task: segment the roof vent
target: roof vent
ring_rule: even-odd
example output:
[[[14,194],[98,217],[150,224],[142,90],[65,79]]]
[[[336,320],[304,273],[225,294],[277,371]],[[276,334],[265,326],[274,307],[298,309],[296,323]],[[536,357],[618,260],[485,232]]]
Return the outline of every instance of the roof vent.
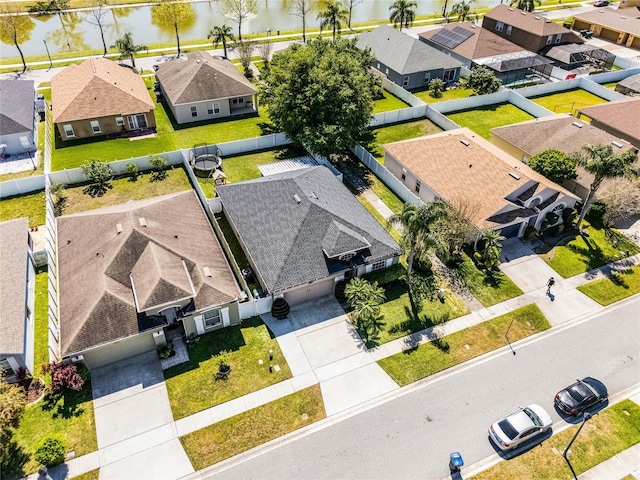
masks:
[[[196,59],[196,63],[200,64],[198,63],[200,63],[200,59]]]
[[[203,267],[203,271],[206,277],[212,277],[212,273],[209,267],[205,266]]]
[[[463,139],[459,141],[461,142],[459,143],[461,143],[466,146],[468,147],[470,144],[470,142],[464,139]]]
[[[116,231],[118,235],[122,233],[123,229],[123,227],[121,223],[118,223],[116,226]]]
[[[294,199],[298,204],[301,203],[301,198],[296,194],[295,193],[293,197]]]
[[[139,223],[141,227],[147,227],[146,219],[143,217],[139,217]]]
[[[526,15],[528,13],[524,11],[520,13],[523,15]]]
[[[517,180],[521,179],[520,178],[520,177],[517,173],[513,172],[509,172],[509,175],[513,178]]]
[[[611,144],[616,147],[618,148],[622,148],[623,146],[623,144],[619,142],[616,141],[612,141]]]
[[[572,122],[572,125],[578,128],[582,128],[583,126],[583,124],[581,124],[578,122]]]
[[[623,15],[621,15],[620,18],[622,19],[626,19],[627,17]]]
[[[538,16],[534,16],[535,21],[536,20],[538,20],[542,17]]]
[[[513,11],[514,9],[513,8],[509,8],[509,11]]]
[[[315,193],[315,192],[312,191],[309,196],[315,199],[318,199],[318,197]]]
[[[545,23],[551,23],[551,20],[548,18],[546,18],[545,21]]]

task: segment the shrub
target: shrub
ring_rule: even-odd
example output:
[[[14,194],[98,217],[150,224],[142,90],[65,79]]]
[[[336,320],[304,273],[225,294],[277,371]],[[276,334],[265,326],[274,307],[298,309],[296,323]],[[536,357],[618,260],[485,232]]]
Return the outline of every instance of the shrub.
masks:
[[[52,362],[51,363],[42,365],[42,374],[51,374],[51,390],[55,393],[63,393],[69,390],[77,391],[81,390],[85,382],[81,373],[79,373],[78,368],[75,364],[67,364]],[[88,377],[88,371],[84,365],[81,366],[85,370],[84,375]]]
[[[154,172],[151,177],[151,181],[161,181],[165,179],[167,175],[166,170],[168,165],[167,161],[164,156],[154,154],[149,156],[149,162]]]
[[[445,89],[445,84],[442,79],[437,78],[429,81],[429,95],[434,98],[441,98]]]
[[[271,314],[274,318],[279,319],[285,319],[290,312],[290,307],[284,298],[277,298],[273,303],[271,309]]]
[[[548,229],[549,225],[549,223],[546,219],[542,221],[540,225],[539,234],[544,234],[544,232]]]
[[[602,203],[598,202],[594,202],[590,207],[587,216],[588,219],[591,224],[597,227],[603,226],[603,217],[606,211],[606,205]]]
[[[59,437],[55,436],[51,436],[44,439],[38,447],[35,453],[35,458],[38,463],[47,467],[51,467],[59,464],[64,461],[66,450],[66,446],[63,440]]]
[[[555,225],[557,222],[559,217],[556,213],[552,212],[549,212],[545,217],[545,219],[548,223],[550,225]]]
[[[416,257],[413,262],[413,267],[415,271],[424,274],[428,275],[432,274],[432,263],[430,258],[426,255],[422,257]]]
[[[136,181],[139,173],[138,165],[134,162],[130,162],[128,163],[127,164],[127,171],[131,177],[132,181]]]
[[[524,235],[525,240],[530,240],[536,235],[537,231],[533,226],[526,227],[523,237]]]
[[[379,285],[385,285],[394,281],[402,277],[406,274],[406,267],[399,263],[398,263],[386,268],[382,269],[363,275],[362,278],[372,283],[375,282]]]
[[[170,357],[174,352],[174,348],[173,343],[172,341],[168,341],[166,345],[158,347],[157,349],[159,358],[162,359],[166,359]]]
[[[106,163],[96,159],[93,159],[89,161],[85,161],[81,168],[85,176],[93,183],[83,191],[93,197],[104,195],[108,189],[112,188],[110,183],[110,179],[113,173],[111,167]]]
[[[562,215],[563,223],[566,226],[570,226],[575,220],[577,216],[577,211],[574,209],[570,208],[566,208],[562,211]]]

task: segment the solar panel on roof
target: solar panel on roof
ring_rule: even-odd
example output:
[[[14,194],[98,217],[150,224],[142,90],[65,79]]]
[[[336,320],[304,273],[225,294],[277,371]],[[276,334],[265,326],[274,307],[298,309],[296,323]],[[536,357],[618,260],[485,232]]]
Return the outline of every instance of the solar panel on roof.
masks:
[[[449,49],[454,49],[466,40],[474,35],[474,33],[461,27],[457,26],[452,29],[453,30],[442,29],[435,34],[431,39],[433,41]]]

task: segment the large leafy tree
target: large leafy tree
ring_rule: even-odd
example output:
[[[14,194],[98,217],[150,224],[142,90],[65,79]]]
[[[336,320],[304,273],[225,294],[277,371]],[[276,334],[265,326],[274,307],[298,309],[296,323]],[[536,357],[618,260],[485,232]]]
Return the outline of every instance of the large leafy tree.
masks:
[[[502,85],[500,81],[487,67],[480,66],[473,69],[469,75],[464,80],[464,82],[468,88],[472,89],[475,95],[483,95],[493,93],[498,91]]]
[[[515,6],[516,8],[530,12],[532,12],[535,8],[536,3],[541,6],[541,0],[513,0],[508,4],[511,6]]]
[[[389,7],[390,15],[390,20],[395,27],[399,24],[401,32],[403,27],[409,28],[413,24],[417,7],[417,2],[414,0],[397,0]]]
[[[319,38],[311,40],[307,45],[293,44],[285,51],[274,56],[269,70],[261,87],[261,101],[268,105],[270,118],[276,128],[285,133],[292,142],[300,146],[304,145],[314,153],[328,157],[371,137],[368,126],[373,109],[373,93],[376,85],[374,77],[369,68],[373,60],[371,52],[357,49],[354,40],[340,38],[335,41],[329,41]]]
[[[225,59],[227,56],[227,40],[236,41],[230,27],[225,24],[221,26],[214,26],[209,32],[207,38],[212,40],[214,49],[222,42],[223,47]]]
[[[348,12],[341,0],[327,0],[322,10],[318,13],[317,18],[320,22],[321,30],[328,27],[332,29],[332,35],[334,41],[338,32],[339,33],[342,27],[342,24],[346,23],[348,18]]]
[[[471,5],[474,0],[460,0],[459,2],[455,3],[452,7],[450,14],[458,17],[458,21],[463,22],[470,17],[471,9]]]
[[[152,22],[161,27],[174,29],[177,43],[177,55],[180,56],[181,52],[179,30],[183,27],[189,27],[195,22],[195,14],[192,7],[189,3],[179,2],[172,0],[160,0],[160,4],[152,8]]]
[[[134,68],[136,67],[135,62],[135,56],[138,52],[143,50],[147,51],[148,50],[147,46],[143,45],[137,45],[133,42],[132,35],[129,31],[120,38],[116,40],[112,48],[117,48],[120,53],[120,59],[126,58],[130,58]]]
[[[598,192],[597,197],[597,201],[603,203],[606,208],[603,218],[604,227],[611,228],[619,221],[626,220],[635,216],[640,215],[640,180],[636,178],[618,178],[608,181]]]
[[[569,156],[557,149],[548,149],[533,156],[529,159],[528,164],[532,169],[541,174],[553,182],[560,183],[570,179],[576,178],[576,159]]]
[[[291,14],[300,17],[302,20],[302,28],[303,42],[306,43],[306,17],[308,13],[312,10],[312,0],[292,0],[289,7]]]
[[[27,399],[23,388],[19,385],[7,383],[2,373],[0,371],[0,465],[4,465],[9,459],[4,457],[8,454],[7,447],[12,436],[13,430],[18,427],[23,412],[27,403]]]
[[[31,35],[32,30],[35,28],[35,24],[29,15],[22,15],[14,8],[4,5],[0,7],[0,41],[8,45],[13,45],[18,49],[23,65],[22,74],[27,70],[26,62],[20,44],[28,41]]]
[[[590,186],[590,190],[577,223],[577,227],[580,228],[582,222],[593,200],[596,193],[604,180],[623,177],[630,177],[638,174],[637,170],[632,166],[637,158],[637,155],[632,149],[625,152],[614,152],[613,147],[609,144],[598,144],[584,146],[582,151],[572,156],[577,160],[577,164],[593,175],[594,179]]]
[[[238,24],[238,40],[242,41],[242,23],[252,16],[257,14],[258,8],[257,0],[223,0],[223,11],[224,15],[232,19],[236,23]]]
[[[108,17],[109,11],[106,7],[108,3],[104,0],[92,0],[92,8],[87,13],[85,19],[86,22],[98,28],[100,33],[103,46],[103,56],[106,56],[107,52],[107,47],[105,37],[105,31],[109,25]]]

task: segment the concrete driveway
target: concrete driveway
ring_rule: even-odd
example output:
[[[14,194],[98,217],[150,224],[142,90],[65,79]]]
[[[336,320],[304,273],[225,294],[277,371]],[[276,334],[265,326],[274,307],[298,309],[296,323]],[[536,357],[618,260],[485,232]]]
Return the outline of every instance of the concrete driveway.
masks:
[[[561,277],[527,245],[517,238],[511,238],[504,241],[501,258],[502,263],[500,269],[525,293],[542,288],[546,288],[546,284],[549,278],[554,276],[557,282]]]
[[[162,371],[156,352],[152,351],[92,370],[92,381],[96,427],[100,458],[101,478],[143,479],[176,478],[194,471],[178,440]]]

